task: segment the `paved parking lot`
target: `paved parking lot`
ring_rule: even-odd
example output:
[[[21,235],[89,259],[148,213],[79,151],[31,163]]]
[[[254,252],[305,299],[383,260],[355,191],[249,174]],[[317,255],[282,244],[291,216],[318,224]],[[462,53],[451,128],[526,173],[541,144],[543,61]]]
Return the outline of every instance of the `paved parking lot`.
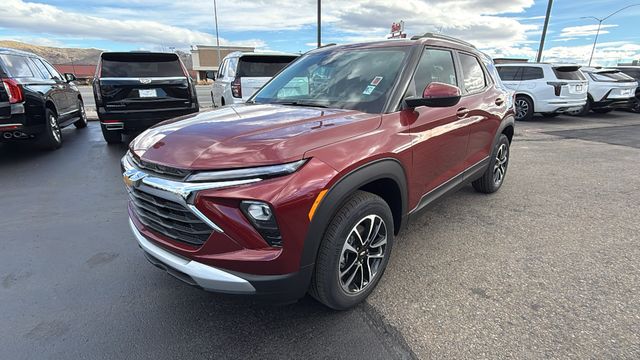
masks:
[[[349,312],[331,312],[307,297],[295,305],[276,307],[210,294],[186,286],[145,262],[127,227],[125,194],[117,164],[126,147],[106,147],[96,122],[86,131],[65,128],[63,149],[48,153],[21,147],[0,146],[0,177],[3,190],[0,205],[0,344],[2,356],[10,359],[129,358],[257,358],[346,358],[361,359],[422,358],[640,358],[640,181],[640,115],[618,112],[601,116],[544,118],[518,124],[507,181],[499,193],[490,196],[477,194],[469,186],[428,208],[397,240],[390,265],[377,290],[365,304]]]

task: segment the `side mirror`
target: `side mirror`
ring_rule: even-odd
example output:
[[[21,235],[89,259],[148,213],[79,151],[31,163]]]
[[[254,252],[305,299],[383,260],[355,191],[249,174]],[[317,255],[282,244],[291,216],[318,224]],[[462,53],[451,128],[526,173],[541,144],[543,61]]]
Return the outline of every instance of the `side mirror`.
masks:
[[[64,76],[66,81],[69,82],[75,81],[77,79],[75,75],[71,73],[65,73]]]
[[[418,98],[412,97],[405,99],[405,104],[410,108],[414,108],[419,106],[438,107],[449,107],[458,104],[461,98],[461,92],[458,87],[448,84],[436,82],[433,82],[426,86],[423,92],[422,98]]]
[[[215,72],[213,71],[206,71],[206,79],[215,80]]]

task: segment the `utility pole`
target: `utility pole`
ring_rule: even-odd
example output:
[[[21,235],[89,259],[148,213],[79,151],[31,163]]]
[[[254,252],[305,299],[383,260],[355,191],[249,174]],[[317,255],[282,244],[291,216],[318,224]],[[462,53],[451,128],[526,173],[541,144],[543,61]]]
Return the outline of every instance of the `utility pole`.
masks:
[[[594,19],[598,22],[598,26],[591,53],[589,61],[588,66],[591,66],[592,61],[600,31],[601,30],[601,26],[604,21],[616,14],[622,11],[631,7],[638,6],[640,6],[640,3],[636,3],[638,4],[634,4],[626,6],[614,12],[603,18],[598,18],[593,16],[585,17],[581,17],[581,19]]]
[[[553,0],[549,0],[548,3],[545,20],[544,24],[538,52],[537,55],[536,62],[540,62],[541,60],[547,31],[550,18],[551,11],[553,3]]]
[[[317,46],[319,49],[322,45],[321,40],[321,0],[317,0]]]
[[[220,69],[221,59],[221,54],[219,38],[218,26],[217,13],[217,7],[216,0],[214,0],[214,16],[215,20],[216,38],[217,53],[218,63],[218,73]]]

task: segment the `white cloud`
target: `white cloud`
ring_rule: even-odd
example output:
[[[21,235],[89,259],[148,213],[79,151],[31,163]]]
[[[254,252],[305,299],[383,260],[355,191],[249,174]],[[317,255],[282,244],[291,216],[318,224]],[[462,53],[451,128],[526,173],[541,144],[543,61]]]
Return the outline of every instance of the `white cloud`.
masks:
[[[590,36],[595,36],[598,31],[598,27],[597,23],[592,25],[586,25],[569,27],[563,28],[560,34],[560,37],[571,38]],[[600,35],[610,33],[606,28],[613,28],[619,26],[614,24],[605,24],[601,25],[599,33]]]
[[[75,12],[68,12],[54,6],[37,3],[30,3],[20,0],[4,0],[2,17],[0,15],[0,26],[7,28],[26,30],[37,30],[42,33],[62,35],[68,37],[79,37],[108,40],[140,44],[148,44],[165,47],[174,47],[183,48],[193,44],[210,44],[215,42],[215,37],[210,34],[181,27],[169,25],[153,20],[146,20],[142,18],[121,20],[114,18],[94,16]],[[233,45],[264,46],[264,42],[260,40],[249,40],[241,43],[237,42]],[[231,44],[227,40],[220,38],[221,44]]]

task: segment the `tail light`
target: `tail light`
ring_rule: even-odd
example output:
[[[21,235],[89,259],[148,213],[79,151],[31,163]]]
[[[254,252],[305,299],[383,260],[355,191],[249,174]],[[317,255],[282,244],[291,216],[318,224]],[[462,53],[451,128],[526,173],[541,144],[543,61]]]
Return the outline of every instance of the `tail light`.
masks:
[[[241,83],[241,78],[237,76],[231,84],[231,86],[232,96],[236,98],[242,98]]]
[[[547,82],[547,84],[554,87],[554,90],[555,96],[560,96],[562,88],[562,86],[567,85],[567,83],[565,82]]]
[[[22,86],[17,82],[13,79],[2,79],[3,84],[6,91],[9,97],[10,104],[20,103],[20,102],[24,101],[24,96]]]

